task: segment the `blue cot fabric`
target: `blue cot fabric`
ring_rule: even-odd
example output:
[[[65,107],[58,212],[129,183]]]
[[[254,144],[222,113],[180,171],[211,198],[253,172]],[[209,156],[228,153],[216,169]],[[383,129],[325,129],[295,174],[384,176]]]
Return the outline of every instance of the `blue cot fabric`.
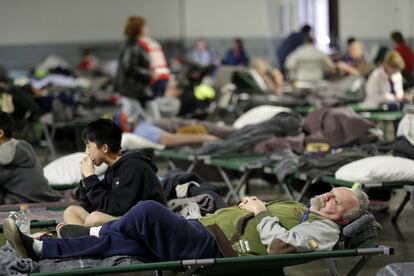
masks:
[[[153,142],[159,144],[160,142],[161,134],[165,131],[160,128],[152,124],[144,122],[139,122],[138,126],[135,128],[134,133],[135,134]]]
[[[166,207],[155,201],[141,201],[136,205],[126,214],[118,220],[108,222],[103,225],[99,233],[100,237],[88,236],[77,238],[58,239],[44,238],[41,259],[58,258],[85,257],[92,257],[103,258],[118,255],[130,255],[140,257],[154,261],[160,261],[177,260],[199,258],[213,258],[222,256],[214,238],[203,225],[196,220],[187,220],[176,215]]]

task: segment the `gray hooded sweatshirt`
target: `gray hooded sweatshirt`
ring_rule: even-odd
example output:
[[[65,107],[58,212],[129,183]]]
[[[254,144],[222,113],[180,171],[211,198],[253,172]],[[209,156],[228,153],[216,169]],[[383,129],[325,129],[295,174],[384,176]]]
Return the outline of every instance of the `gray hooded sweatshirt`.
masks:
[[[25,202],[38,202],[57,201],[63,198],[58,192],[51,189],[48,185],[48,180],[44,177],[42,167],[31,145],[25,141],[21,140],[12,139],[0,145],[0,204],[11,204]]]

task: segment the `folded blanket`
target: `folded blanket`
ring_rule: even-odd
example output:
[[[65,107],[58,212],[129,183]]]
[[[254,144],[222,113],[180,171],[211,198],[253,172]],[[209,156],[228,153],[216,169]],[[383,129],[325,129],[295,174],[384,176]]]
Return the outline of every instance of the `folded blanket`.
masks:
[[[133,256],[114,256],[102,259],[86,258],[58,259],[47,259],[39,261],[38,263],[28,258],[24,258],[18,257],[15,250],[7,243],[0,248],[0,275],[17,275],[28,274],[34,272],[49,272],[85,268],[110,267],[120,265],[126,265],[142,263],[142,261]]]
[[[207,213],[211,213],[215,210],[214,203],[214,199],[211,195],[207,194],[201,194],[196,196],[192,197],[176,199],[169,200],[167,203],[168,207],[175,213],[188,219],[197,219],[201,217],[201,215],[205,215]]]
[[[27,274],[31,272],[37,272],[39,268],[38,264],[32,260],[28,258],[21,258],[17,256],[15,250],[7,243],[0,248],[0,275],[16,275]]]

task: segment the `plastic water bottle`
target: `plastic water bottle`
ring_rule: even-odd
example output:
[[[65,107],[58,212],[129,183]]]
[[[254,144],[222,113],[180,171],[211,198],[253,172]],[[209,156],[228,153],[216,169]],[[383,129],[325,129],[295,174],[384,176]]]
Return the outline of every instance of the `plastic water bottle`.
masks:
[[[22,233],[26,235],[30,235],[30,212],[27,204],[22,204],[19,211],[13,211],[9,213],[9,217],[15,220],[16,224]]]
[[[20,223],[19,228],[22,233],[26,235],[30,235],[30,215],[29,206],[26,204],[21,204],[20,207],[19,217]]]

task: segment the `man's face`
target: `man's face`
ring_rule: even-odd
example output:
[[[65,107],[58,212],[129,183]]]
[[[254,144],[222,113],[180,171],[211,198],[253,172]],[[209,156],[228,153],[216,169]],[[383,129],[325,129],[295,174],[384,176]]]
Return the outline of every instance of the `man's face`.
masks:
[[[344,187],[339,187],[337,188],[333,188],[330,192],[317,196],[313,197],[311,200],[311,205],[310,210],[334,221],[340,224],[347,223],[343,221],[343,214],[347,211],[358,206],[359,203],[353,191],[348,188]]]
[[[385,70],[389,77],[390,76],[391,76],[396,73],[400,71],[398,70],[400,69],[392,67],[385,64],[384,66]]]
[[[87,141],[86,146],[85,153],[95,162],[93,163],[97,166],[100,166],[104,161],[105,153],[104,149],[104,145],[100,147],[99,148],[95,142],[93,142]]]

